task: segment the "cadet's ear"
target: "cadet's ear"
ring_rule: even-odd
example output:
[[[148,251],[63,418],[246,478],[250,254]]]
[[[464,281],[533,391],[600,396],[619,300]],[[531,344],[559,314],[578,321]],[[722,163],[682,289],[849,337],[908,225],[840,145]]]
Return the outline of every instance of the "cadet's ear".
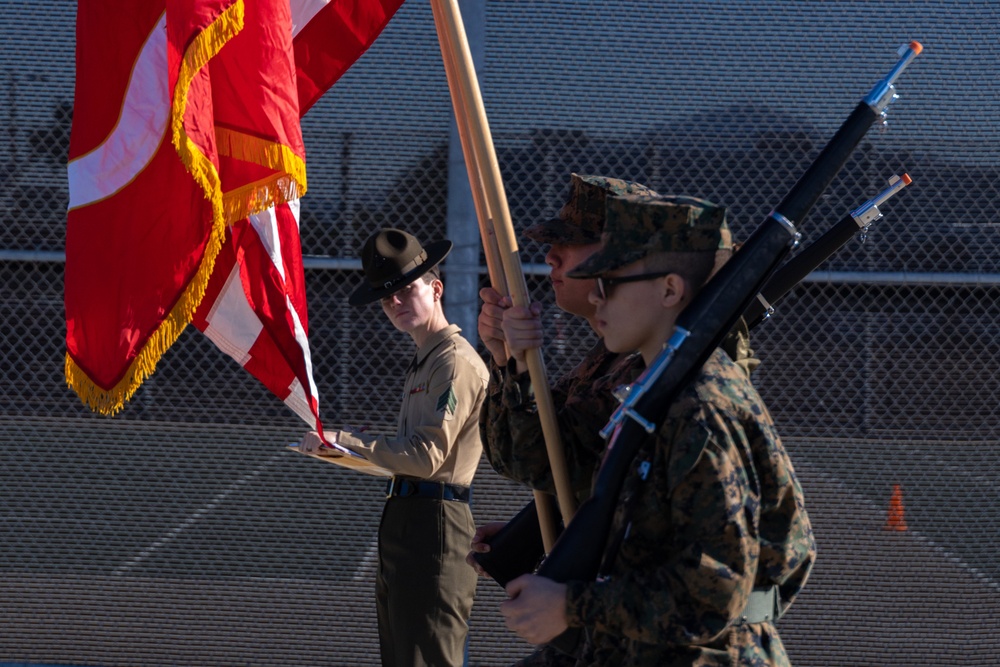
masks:
[[[662,300],[662,305],[666,308],[674,308],[685,304],[688,299],[688,288],[687,283],[683,277],[676,273],[672,273],[662,278],[663,295]]]
[[[434,300],[437,301],[442,298],[444,288],[443,283],[440,279],[434,279],[431,284],[433,291],[434,296]]]

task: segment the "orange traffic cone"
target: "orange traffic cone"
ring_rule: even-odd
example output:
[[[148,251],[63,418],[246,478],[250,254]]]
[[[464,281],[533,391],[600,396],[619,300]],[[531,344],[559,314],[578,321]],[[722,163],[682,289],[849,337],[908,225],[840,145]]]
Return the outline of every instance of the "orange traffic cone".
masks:
[[[902,488],[900,484],[894,484],[888,510],[887,519],[884,529],[888,531],[902,532],[909,530],[905,521]]]

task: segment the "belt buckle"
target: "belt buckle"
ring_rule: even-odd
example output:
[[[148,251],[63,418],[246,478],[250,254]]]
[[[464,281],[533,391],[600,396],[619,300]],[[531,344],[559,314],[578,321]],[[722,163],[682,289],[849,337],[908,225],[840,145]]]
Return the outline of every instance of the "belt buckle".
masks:
[[[386,497],[391,498],[396,490],[396,482],[397,480],[396,476],[392,476],[389,481],[388,486],[386,492]]]

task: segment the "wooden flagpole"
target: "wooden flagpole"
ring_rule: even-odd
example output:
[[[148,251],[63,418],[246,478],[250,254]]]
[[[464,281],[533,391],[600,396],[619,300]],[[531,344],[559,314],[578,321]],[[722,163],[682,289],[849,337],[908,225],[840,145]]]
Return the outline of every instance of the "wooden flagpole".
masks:
[[[442,51],[443,60],[455,113],[455,117],[471,188],[473,200],[485,253],[487,267],[492,287],[504,296],[509,294],[507,284],[496,238],[493,220],[489,207],[479,165],[479,158],[476,154],[470,133],[468,103],[458,82],[458,73],[455,49],[449,38],[448,31],[441,25],[440,12],[434,5],[440,4],[435,0],[431,0],[432,8]]]
[[[530,301],[498,164],[457,0],[430,0],[437,29],[460,137],[468,171],[491,279],[495,288],[502,293],[509,293],[515,306],[528,306]],[[575,499],[567,472],[564,452],[541,350],[527,350],[526,358],[556,489],[558,502],[564,525],[568,526],[575,510]],[[536,492],[535,496],[545,547],[548,552],[555,540],[554,517],[546,518],[547,496]],[[494,274],[501,274],[499,283]],[[501,265],[493,266],[498,258]]]
[[[440,21],[440,12],[435,10],[434,15],[447,77],[455,111],[456,124],[461,142],[485,254],[491,286],[502,295],[510,295],[500,255],[493,222],[480,173],[479,162],[471,139],[468,118],[468,103],[459,84],[454,47]],[[549,494],[535,490],[534,495],[544,547],[547,553],[554,544],[558,534],[555,511]]]

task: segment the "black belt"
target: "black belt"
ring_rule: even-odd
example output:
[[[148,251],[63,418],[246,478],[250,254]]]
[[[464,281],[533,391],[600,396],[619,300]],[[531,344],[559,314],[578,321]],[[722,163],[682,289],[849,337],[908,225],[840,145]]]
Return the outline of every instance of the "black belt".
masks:
[[[389,480],[386,489],[386,497],[416,497],[455,501],[468,503],[471,497],[471,487],[455,485],[396,475]]]

